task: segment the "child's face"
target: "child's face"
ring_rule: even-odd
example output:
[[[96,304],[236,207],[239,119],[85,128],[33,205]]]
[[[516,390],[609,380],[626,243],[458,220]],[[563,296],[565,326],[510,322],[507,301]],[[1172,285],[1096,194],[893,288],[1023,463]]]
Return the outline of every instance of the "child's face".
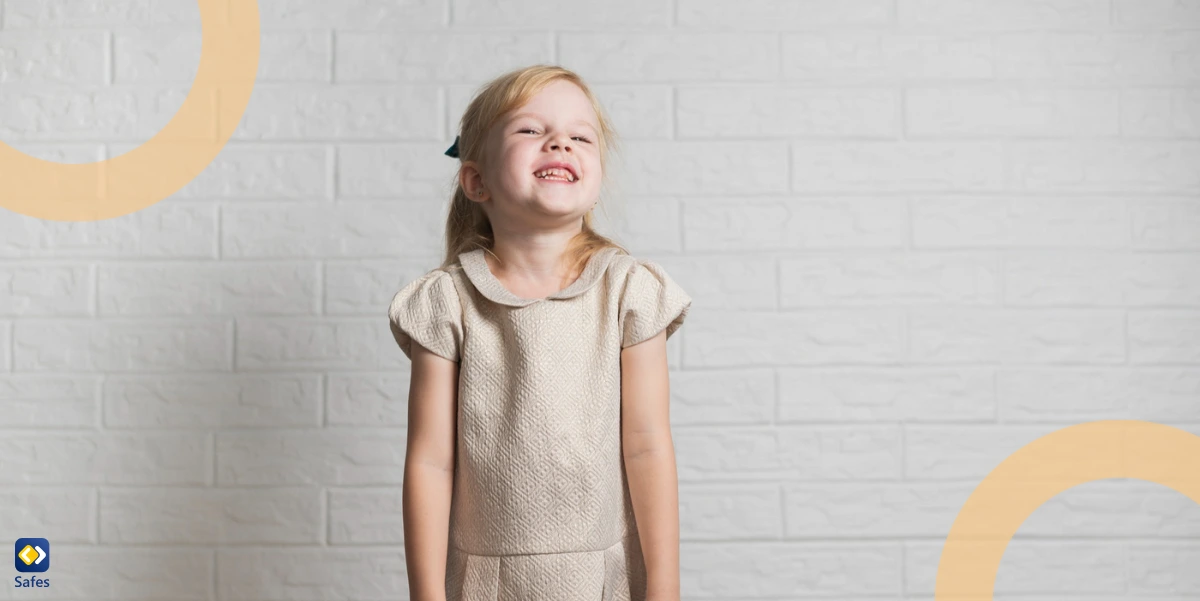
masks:
[[[518,223],[559,223],[568,217],[572,222],[587,213],[598,199],[602,173],[598,143],[598,122],[592,106],[582,91],[570,82],[559,80],[550,84],[523,106],[504,116],[490,131],[488,157],[495,157],[482,176],[487,195],[485,208],[494,225],[513,226]],[[550,161],[560,161],[569,164],[577,177],[573,183],[541,178],[533,174]]]

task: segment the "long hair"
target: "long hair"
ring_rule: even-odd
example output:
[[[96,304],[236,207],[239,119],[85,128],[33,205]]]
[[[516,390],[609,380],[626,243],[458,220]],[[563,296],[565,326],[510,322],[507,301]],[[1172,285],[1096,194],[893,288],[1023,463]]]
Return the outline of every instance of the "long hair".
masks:
[[[610,168],[612,155],[618,151],[617,136],[600,103],[581,77],[571,70],[555,65],[537,64],[508,72],[482,86],[466,109],[459,123],[459,162],[473,160],[484,166],[488,165],[484,150],[487,133],[500,118],[525,104],[549,84],[557,80],[566,80],[578,86],[591,102],[599,124],[598,141],[602,171],[601,195],[597,206],[606,205],[607,190],[614,186]],[[463,190],[456,170],[453,185],[454,190],[445,227],[445,255],[440,269],[449,270],[460,253],[480,248],[492,255],[495,240],[491,224],[481,205],[470,200]],[[624,247],[594,230],[594,208],[583,216],[582,231],[571,240],[566,251],[566,263],[573,272],[581,271],[593,254],[606,248],[615,247],[628,254]]]

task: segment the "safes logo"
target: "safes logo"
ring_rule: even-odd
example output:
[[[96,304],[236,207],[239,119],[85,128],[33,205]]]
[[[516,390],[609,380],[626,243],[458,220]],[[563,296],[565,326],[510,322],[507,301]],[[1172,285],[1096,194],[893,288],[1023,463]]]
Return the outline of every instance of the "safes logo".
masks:
[[[18,572],[29,573],[37,573],[46,572],[50,565],[50,546],[48,540],[44,538],[18,538],[15,544],[15,567]],[[49,578],[25,577],[18,575],[14,580],[16,588],[35,587],[49,587]]]
[[[46,572],[50,564],[49,550],[50,546],[48,540],[43,538],[18,538],[15,545],[16,555],[15,567],[20,572]]]

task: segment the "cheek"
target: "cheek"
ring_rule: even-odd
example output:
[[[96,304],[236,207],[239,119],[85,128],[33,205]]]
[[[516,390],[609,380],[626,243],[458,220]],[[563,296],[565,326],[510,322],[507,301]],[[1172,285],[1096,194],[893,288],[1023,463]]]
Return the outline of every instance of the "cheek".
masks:
[[[504,173],[504,178],[510,182],[520,182],[524,180],[526,176],[531,174],[526,173],[526,163],[520,160],[512,160],[505,166]],[[517,158],[510,155],[511,158],[515,159]]]
[[[518,145],[510,148],[506,168],[506,172],[512,177],[522,178],[532,174],[531,166],[536,159],[536,153],[530,152],[526,149]]]

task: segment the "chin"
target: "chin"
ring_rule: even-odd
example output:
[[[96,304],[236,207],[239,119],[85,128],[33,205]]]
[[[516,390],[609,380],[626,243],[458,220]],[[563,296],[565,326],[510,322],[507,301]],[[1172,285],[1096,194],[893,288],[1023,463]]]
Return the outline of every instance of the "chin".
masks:
[[[562,216],[579,215],[586,213],[591,203],[583,203],[572,200],[569,201],[563,200],[540,198],[535,197],[531,202],[531,206],[543,213]]]

